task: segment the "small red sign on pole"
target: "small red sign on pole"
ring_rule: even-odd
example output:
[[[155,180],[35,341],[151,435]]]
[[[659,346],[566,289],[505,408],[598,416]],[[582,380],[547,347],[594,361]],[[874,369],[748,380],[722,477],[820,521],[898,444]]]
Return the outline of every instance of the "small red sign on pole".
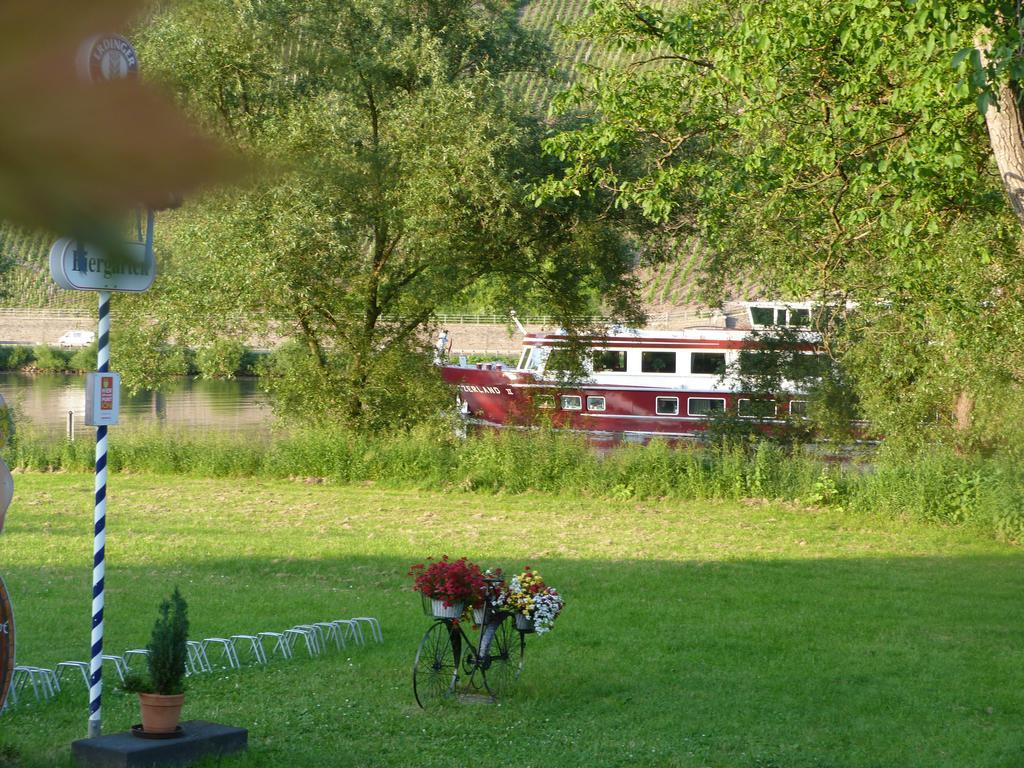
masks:
[[[114,397],[113,390],[113,378],[109,376],[101,376],[100,395],[100,407],[102,411],[109,411],[113,409],[113,401]]]
[[[98,372],[86,374],[86,397],[85,424],[93,426],[109,426],[118,424],[120,379],[119,374],[111,372]]]

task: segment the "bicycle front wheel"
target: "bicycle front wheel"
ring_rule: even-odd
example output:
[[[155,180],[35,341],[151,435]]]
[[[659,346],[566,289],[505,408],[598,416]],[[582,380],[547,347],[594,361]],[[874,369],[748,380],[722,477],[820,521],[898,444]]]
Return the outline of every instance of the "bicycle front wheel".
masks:
[[[481,665],[485,687],[492,696],[498,697],[508,695],[513,691],[523,666],[525,641],[524,636],[515,629],[513,616],[506,616],[498,626],[489,647],[488,652]]]
[[[452,643],[451,630],[445,622],[440,621],[433,624],[424,635],[417,651],[413,669],[413,690],[417,703],[425,709],[437,704],[454,692],[458,675],[458,654]]]

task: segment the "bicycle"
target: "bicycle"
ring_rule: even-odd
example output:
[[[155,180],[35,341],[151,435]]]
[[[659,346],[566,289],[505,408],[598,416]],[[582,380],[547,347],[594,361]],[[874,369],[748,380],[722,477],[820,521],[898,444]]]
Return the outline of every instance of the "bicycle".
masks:
[[[460,680],[460,665],[472,688],[478,690],[482,688],[495,699],[510,693],[523,668],[526,630],[517,630],[513,613],[494,609],[489,599],[485,599],[478,646],[465,632],[459,619],[435,617],[435,621],[425,632],[417,650],[413,668],[413,692],[419,707],[426,709],[453,695]],[[427,599],[423,598],[425,614],[432,615],[428,609]],[[487,579],[493,585],[501,581]]]

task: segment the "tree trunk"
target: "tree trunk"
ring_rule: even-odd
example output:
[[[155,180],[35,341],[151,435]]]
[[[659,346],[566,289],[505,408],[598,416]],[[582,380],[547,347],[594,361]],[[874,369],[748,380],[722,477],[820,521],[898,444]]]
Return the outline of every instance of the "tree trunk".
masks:
[[[1018,223],[1024,228],[1024,123],[1022,123],[1021,96],[1020,84],[1014,80],[1000,86],[998,97],[999,101],[998,105],[989,105],[985,113],[985,117],[993,153],[1011,206],[1018,219]]]
[[[954,423],[956,431],[962,433],[968,430],[971,425],[974,402],[970,393],[962,390],[959,394],[954,407]]]
[[[365,412],[364,392],[368,381],[368,366],[365,354],[361,350],[354,353],[349,362],[348,371],[348,379],[349,391],[347,395],[347,409],[349,426],[358,426],[363,419]]]

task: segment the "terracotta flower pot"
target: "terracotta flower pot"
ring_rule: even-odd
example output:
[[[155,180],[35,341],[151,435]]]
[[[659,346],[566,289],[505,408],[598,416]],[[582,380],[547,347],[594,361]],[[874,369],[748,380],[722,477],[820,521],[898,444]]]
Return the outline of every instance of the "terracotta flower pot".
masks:
[[[140,693],[139,696],[143,731],[147,733],[173,733],[179,724],[181,710],[185,699],[185,694],[167,695]]]

